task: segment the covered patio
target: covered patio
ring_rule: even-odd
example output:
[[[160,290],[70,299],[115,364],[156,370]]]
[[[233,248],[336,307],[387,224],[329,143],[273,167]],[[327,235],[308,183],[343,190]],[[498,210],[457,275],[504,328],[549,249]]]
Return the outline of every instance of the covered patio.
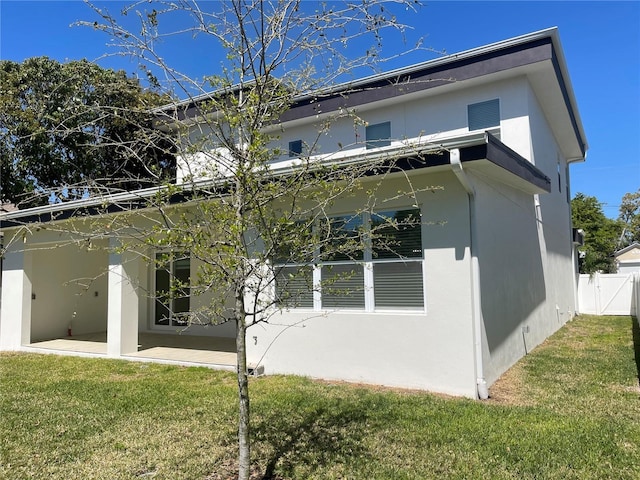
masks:
[[[138,351],[126,354],[119,357],[124,359],[146,361],[153,361],[186,365],[195,365],[235,370],[237,358],[235,346],[235,340],[231,338],[184,335],[160,334],[142,332],[138,333]],[[44,341],[33,342],[23,347],[24,351],[107,357],[107,332],[62,337]]]

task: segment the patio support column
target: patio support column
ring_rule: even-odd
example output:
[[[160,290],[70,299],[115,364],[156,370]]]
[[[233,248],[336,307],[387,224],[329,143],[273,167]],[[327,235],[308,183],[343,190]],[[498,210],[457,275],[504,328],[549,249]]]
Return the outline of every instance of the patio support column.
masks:
[[[31,254],[21,251],[14,251],[8,250],[4,256],[2,276],[2,296],[0,306],[0,350],[19,350],[22,345],[29,345],[31,338],[31,318],[32,284],[31,280],[32,270]]]
[[[134,255],[126,252],[122,253],[116,253],[119,242],[114,239],[110,239],[110,246],[108,280],[107,343],[107,352],[109,356],[117,357],[125,354],[137,352],[138,346],[138,273],[138,258]]]

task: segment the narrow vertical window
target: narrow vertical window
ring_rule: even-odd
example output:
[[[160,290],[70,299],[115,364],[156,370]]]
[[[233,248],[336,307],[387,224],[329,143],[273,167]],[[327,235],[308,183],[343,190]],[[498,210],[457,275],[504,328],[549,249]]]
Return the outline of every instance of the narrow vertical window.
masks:
[[[366,126],[365,136],[366,134],[366,147],[367,149],[383,147],[391,144],[391,126],[390,122],[385,122]]]
[[[365,227],[362,214],[334,216],[323,225],[323,233],[329,240],[330,246],[328,250],[320,253],[323,264],[321,270],[322,294],[322,308],[354,308],[363,309],[365,305],[364,270],[362,263],[364,252],[362,248],[364,241]]]
[[[289,144],[289,157],[299,157],[302,153],[302,140],[296,140],[294,141],[290,141]]]
[[[570,181],[570,177],[569,168],[568,164],[565,164],[565,188],[566,200],[569,205],[571,202]]]
[[[470,131],[484,129],[501,125],[500,124],[500,117],[499,99],[491,100],[468,105],[468,127]]]
[[[562,191],[562,182],[561,169],[561,165],[559,155],[557,158],[557,167],[558,183],[558,187],[560,194]]]
[[[309,247],[313,245],[313,232],[309,222],[301,221],[294,221],[283,227],[287,229],[289,241],[285,241],[272,246],[273,256],[276,301],[282,308],[313,308],[314,304],[313,259],[313,251],[309,251]]]
[[[190,259],[188,254],[181,253],[177,254],[165,253],[157,253],[156,258],[155,283],[155,324],[167,326],[183,326],[188,324],[186,317],[190,309],[189,285],[190,281]]]

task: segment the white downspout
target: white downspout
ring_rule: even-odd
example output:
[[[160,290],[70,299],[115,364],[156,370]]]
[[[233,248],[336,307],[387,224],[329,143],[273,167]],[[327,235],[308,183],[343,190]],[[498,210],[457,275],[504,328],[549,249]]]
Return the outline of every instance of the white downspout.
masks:
[[[453,149],[449,151],[452,170],[468,195],[470,216],[470,241],[471,263],[472,289],[472,300],[474,339],[475,367],[476,377],[477,395],[479,399],[485,400],[489,398],[488,386],[485,380],[482,347],[482,319],[480,278],[477,245],[476,239],[477,235],[475,208],[475,190],[469,178],[463,168],[460,159],[460,149]]]

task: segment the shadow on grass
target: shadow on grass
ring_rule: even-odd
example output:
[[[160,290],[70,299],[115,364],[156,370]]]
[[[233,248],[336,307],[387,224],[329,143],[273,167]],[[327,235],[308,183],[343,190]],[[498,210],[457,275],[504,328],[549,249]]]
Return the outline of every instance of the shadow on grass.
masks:
[[[365,450],[363,443],[367,428],[366,406],[351,401],[334,399],[324,401],[316,400],[311,407],[309,404],[290,405],[290,409],[286,411],[282,408],[273,409],[271,414],[254,419],[253,433],[255,442],[260,444],[266,466],[263,480],[269,480],[282,477],[276,476],[276,465],[285,475],[294,473],[294,467],[302,465],[308,470],[306,474],[322,471],[328,466],[348,462],[358,458],[364,461]]]
[[[633,341],[635,356],[635,360],[638,376],[638,383],[640,387],[640,328],[639,321],[638,317],[631,316],[632,322]]]

